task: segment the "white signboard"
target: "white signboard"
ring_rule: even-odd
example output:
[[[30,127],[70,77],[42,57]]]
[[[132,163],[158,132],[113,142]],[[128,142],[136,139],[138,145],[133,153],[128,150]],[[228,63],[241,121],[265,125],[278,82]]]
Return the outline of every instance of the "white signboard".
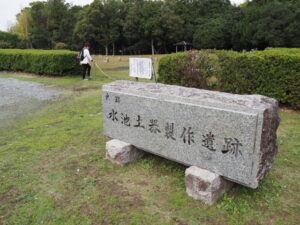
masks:
[[[139,78],[152,79],[153,69],[152,64],[152,60],[148,58],[131,58],[129,59],[130,69],[130,76],[133,77]]]

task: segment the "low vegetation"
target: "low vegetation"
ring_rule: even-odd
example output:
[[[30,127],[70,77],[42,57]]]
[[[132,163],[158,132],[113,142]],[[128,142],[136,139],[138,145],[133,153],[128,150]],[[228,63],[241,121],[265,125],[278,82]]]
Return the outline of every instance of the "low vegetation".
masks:
[[[300,181],[299,176],[300,166],[300,113],[286,108],[280,110],[281,122],[278,133],[279,151],[272,170],[256,191],[237,185],[212,207],[190,198],[186,195],[183,181],[185,166],[151,155],[126,167],[121,167],[111,164],[105,157],[105,142],[109,140],[103,136],[101,100],[101,86],[111,81],[96,70],[92,70],[94,81],[82,81],[80,77],[68,76],[55,78],[26,75],[0,73],[1,78],[7,77],[40,82],[63,91],[62,101],[50,103],[38,111],[21,117],[9,126],[0,128],[0,224],[7,225],[29,224],[34,225],[46,224],[51,225],[129,224],[133,225],[148,224],[165,225],[169,224],[192,225],[230,224],[237,225],[300,225],[299,213],[300,209]],[[104,72],[116,79],[128,79],[128,58],[109,57],[109,63],[103,63],[103,57],[97,57],[97,64],[104,68]]]
[[[0,49],[0,71],[11,71],[26,72],[33,73],[41,75],[56,75],[60,76],[65,75],[77,75],[81,73],[81,70],[78,59],[76,57],[78,53],[67,50],[33,50],[25,49],[27,50],[17,49]]]
[[[159,81],[164,83],[175,84],[192,87],[217,89],[222,91],[240,94],[262,94],[277,99],[280,103],[300,109],[300,48],[290,49],[284,49],[276,48],[262,51],[238,52],[222,50],[208,50],[196,52],[182,53],[167,55],[161,59],[159,67]]]
[[[22,43],[22,41],[17,34],[6,32],[0,31],[0,49],[4,49],[15,48],[22,47],[21,41]]]

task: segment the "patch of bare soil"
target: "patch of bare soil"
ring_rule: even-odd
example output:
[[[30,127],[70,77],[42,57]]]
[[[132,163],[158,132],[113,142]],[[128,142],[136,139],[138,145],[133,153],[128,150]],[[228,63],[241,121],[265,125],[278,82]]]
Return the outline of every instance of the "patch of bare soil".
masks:
[[[0,78],[0,127],[5,125],[9,125],[17,116],[25,114],[33,111],[41,107],[45,103],[50,101],[54,101],[59,99],[60,92],[58,90],[47,88],[45,85],[35,82],[22,81],[17,79],[11,78]]]
[[[287,113],[293,114],[297,114],[300,113],[300,110],[297,110],[286,107],[280,107],[281,110]]]
[[[130,68],[128,67],[116,67],[107,69],[106,70],[112,71],[123,70],[127,70]]]

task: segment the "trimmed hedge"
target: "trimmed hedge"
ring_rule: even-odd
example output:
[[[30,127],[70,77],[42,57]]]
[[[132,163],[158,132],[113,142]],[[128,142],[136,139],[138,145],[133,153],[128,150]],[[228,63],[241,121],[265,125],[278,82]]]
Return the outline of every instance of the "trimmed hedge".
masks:
[[[209,50],[197,52],[181,53],[181,55],[169,55],[162,58],[159,67],[159,81],[164,83],[173,84],[179,84],[185,86],[190,86],[185,80],[182,67],[186,65],[190,60],[192,54],[211,58],[214,54],[214,60],[213,67],[209,70],[215,71],[214,75],[217,79],[217,83],[216,87],[218,90],[228,92],[240,94],[260,94],[277,99],[280,103],[288,105],[294,108],[300,109],[300,49],[284,49],[277,48],[261,51],[255,51],[238,53],[238,52],[222,50]],[[199,64],[197,70],[208,70]],[[172,77],[173,72],[176,82],[168,77]],[[198,84],[197,88],[204,88]],[[169,67],[173,67],[172,71]],[[209,88],[215,88],[211,86]]]
[[[70,51],[66,50],[32,50],[10,49],[0,49],[0,70],[13,71],[17,71],[33,73],[41,75],[56,75],[60,76],[67,75],[76,75],[80,74],[81,69],[78,61],[76,57],[77,56],[77,52]]]
[[[201,88],[208,88],[210,85],[210,78],[216,76],[219,70],[218,57],[214,54],[209,53],[204,51],[200,53],[198,52],[180,53],[172,54],[162,57],[159,63],[159,76],[158,80],[159,82],[183,86]]]
[[[188,66],[187,54],[185,53],[177,53],[175,54],[170,54],[165,56],[160,59],[159,63],[159,67],[158,71],[159,75],[158,82],[170,84],[174,84],[183,86],[187,86],[185,79],[183,70],[185,70]]]

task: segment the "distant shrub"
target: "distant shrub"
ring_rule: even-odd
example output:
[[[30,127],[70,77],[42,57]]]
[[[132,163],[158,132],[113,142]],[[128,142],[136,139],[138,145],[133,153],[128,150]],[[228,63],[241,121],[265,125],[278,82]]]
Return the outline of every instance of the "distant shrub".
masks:
[[[78,52],[74,52],[65,50],[31,50],[9,49],[0,49],[0,70],[15,71],[19,71],[33,73],[41,75],[60,75],[58,76],[67,75],[76,75],[80,74],[80,66],[76,58]]]
[[[0,49],[7,49],[13,47],[10,45],[12,44],[8,42],[3,40],[0,40]]]
[[[208,50],[197,52],[201,57],[205,57],[208,64],[198,63],[196,67],[205,77],[216,76],[217,80],[217,89],[222,91],[240,94],[262,94],[276,99],[281,103],[300,109],[300,49],[271,48],[264,51],[255,51],[238,53],[238,52],[222,50]],[[205,88],[203,85],[190,85],[189,76],[183,71],[187,71],[194,67],[186,68],[192,63],[188,55],[192,53],[180,53],[180,55],[176,54],[168,55],[162,58],[159,67],[159,81],[164,83],[175,84],[192,87]]]
[[[158,81],[163,83],[174,84],[184,86],[202,88],[208,88],[209,84],[209,78],[215,76],[218,70],[218,62],[216,56],[203,51],[204,52],[197,52],[181,53],[171,54],[162,58],[159,64],[159,71],[158,69],[159,76]]]
[[[183,75],[183,71],[187,66],[187,54],[185,53],[177,53],[175,54],[170,54],[165,56],[160,59],[158,71],[159,75],[158,81],[163,83],[180,85],[185,86],[187,86],[186,85],[183,80],[184,79]]]
[[[20,38],[15,34],[13,33],[0,31],[0,48],[16,48],[20,46],[20,42],[21,42]]]
[[[68,49],[68,45],[62,42],[59,42],[55,44],[55,49],[60,50],[64,49]]]

